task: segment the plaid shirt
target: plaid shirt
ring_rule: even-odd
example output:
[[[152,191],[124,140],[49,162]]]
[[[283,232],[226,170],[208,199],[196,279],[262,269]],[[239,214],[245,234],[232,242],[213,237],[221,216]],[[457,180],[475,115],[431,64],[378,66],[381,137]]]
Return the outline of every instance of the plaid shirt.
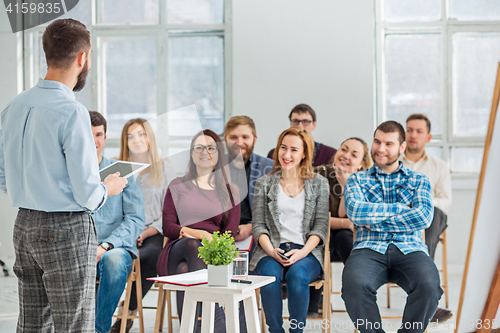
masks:
[[[426,176],[403,167],[403,163],[399,162],[399,167],[395,172],[388,174],[378,167],[374,166],[364,171],[352,174],[347,180],[344,191],[346,210],[349,218],[356,227],[356,238],[354,244],[354,249],[368,248],[378,252],[384,254],[391,243],[398,247],[405,254],[417,251],[428,253],[427,247],[423,241],[422,234],[423,230],[429,227],[432,221],[434,212],[430,182]],[[369,229],[363,226],[369,226]]]

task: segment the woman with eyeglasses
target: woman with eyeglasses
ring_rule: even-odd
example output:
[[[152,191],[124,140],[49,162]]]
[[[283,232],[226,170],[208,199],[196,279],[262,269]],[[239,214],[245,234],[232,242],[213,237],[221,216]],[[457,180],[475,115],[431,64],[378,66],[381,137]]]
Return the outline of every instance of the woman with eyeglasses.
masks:
[[[213,232],[218,231],[222,233],[229,230],[235,236],[239,222],[240,209],[237,190],[229,184],[228,177],[226,170],[227,164],[222,141],[218,135],[209,129],[198,132],[193,138],[190,147],[190,156],[187,173],[182,177],[177,178],[172,181],[166,194],[163,213],[163,233],[169,239],[158,260],[158,273],[162,276],[189,272],[198,270],[206,267],[205,263],[198,256],[198,249],[201,245],[200,240],[205,237],[211,240]],[[216,305],[215,322],[215,332],[225,332],[225,323],[223,311],[220,307]],[[180,318],[182,314],[184,292],[177,291],[177,308]],[[201,305],[197,310],[197,317],[201,316]],[[197,322],[197,329],[201,328],[200,322]]]
[[[298,127],[292,127],[281,133],[274,154],[274,169],[268,174],[258,179],[255,188],[252,213],[253,219],[252,235],[257,242],[250,264],[250,270],[255,270],[258,275],[274,276],[276,281],[261,288],[262,303],[270,333],[284,333],[282,314],[282,284],[286,282],[290,319],[290,332],[302,332],[306,322],[309,298],[309,284],[319,278],[323,271],[324,244],[327,236],[328,226],[328,183],[325,178],[313,172],[312,162],[314,142],[308,130]]]

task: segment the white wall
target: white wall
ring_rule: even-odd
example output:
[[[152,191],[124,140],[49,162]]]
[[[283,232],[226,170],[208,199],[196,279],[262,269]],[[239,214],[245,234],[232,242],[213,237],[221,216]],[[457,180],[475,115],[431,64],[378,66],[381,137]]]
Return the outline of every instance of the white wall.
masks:
[[[14,34],[11,29],[6,12],[0,9],[0,45],[2,52],[0,52],[0,112],[15,95],[21,91],[22,85],[22,72],[19,72],[22,57],[21,48],[21,33]],[[0,192],[0,243],[2,244],[0,248],[0,258],[8,264],[12,265],[14,258],[14,252],[12,242],[12,232],[17,209],[12,207],[8,196]]]
[[[277,136],[289,126],[288,113],[297,103],[308,103],[317,113],[318,125],[313,133],[315,140],[337,148],[342,140],[351,136],[360,136],[366,140],[370,139],[374,120],[373,90],[374,38],[373,0],[344,1],[320,0],[313,1],[295,0],[237,0],[233,2],[233,115],[245,114],[253,118],[256,124],[258,137],[256,152],[267,155],[268,151],[276,145]]]
[[[453,201],[452,206],[448,215],[447,242],[448,242],[448,262],[451,264],[465,264],[474,210],[477,188],[477,181],[474,181],[475,186],[466,186],[465,188],[455,185],[453,189]]]

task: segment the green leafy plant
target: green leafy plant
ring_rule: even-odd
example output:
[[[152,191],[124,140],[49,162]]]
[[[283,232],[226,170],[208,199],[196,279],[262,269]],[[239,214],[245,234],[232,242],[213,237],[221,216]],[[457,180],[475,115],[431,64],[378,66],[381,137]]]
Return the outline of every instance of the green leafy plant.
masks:
[[[218,266],[223,265],[228,265],[232,263],[232,260],[236,258],[238,254],[237,248],[234,242],[234,238],[231,236],[229,231],[224,232],[222,235],[217,231],[212,234],[212,241],[209,241],[204,235],[202,241],[202,246],[198,248],[198,257],[202,259],[205,264]]]

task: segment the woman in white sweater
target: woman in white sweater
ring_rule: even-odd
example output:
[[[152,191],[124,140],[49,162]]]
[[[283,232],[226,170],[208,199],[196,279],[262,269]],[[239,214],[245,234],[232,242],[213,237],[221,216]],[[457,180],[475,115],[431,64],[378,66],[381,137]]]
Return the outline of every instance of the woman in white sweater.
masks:
[[[290,317],[290,332],[302,332],[306,320],[309,297],[309,283],[315,281],[322,274],[324,245],[328,229],[328,183],[325,178],[313,172],[312,165],[314,142],[308,130],[297,127],[286,129],[280,136],[274,154],[274,169],[268,174],[258,179],[255,187],[252,212],[253,219],[252,230],[254,238],[257,242],[250,264],[250,269],[256,271],[258,275],[274,276],[276,281],[261,288],[262,303],[270,333],[283,333],[281,285],[286,282],[288,294],[288,306]]]
[[[162,228],[163,206],[164,200],[170,181],[176,177],[175,170],[167,159],[161,160],[153,131],[147,120],[140,118],[128,120],[122,131],[119,160],[151,164],[148,168],[140,173],[137,179],[139,186],[143,189],[145,210],[145,228],[137,240],[137,244],[140,251],[140,259],[142,292],[143,298],[154,283],[146,278],[157,276],[157,262],[160,254],[163,249],[163,232]],[[129,310],[133,312],[137,309],[137,301],[134,283],[131,295]],[[118,319],[112,327],[111,332],[118,332],[122,321]],[[127,333],[133,323],[130,318],[127,324]]]

